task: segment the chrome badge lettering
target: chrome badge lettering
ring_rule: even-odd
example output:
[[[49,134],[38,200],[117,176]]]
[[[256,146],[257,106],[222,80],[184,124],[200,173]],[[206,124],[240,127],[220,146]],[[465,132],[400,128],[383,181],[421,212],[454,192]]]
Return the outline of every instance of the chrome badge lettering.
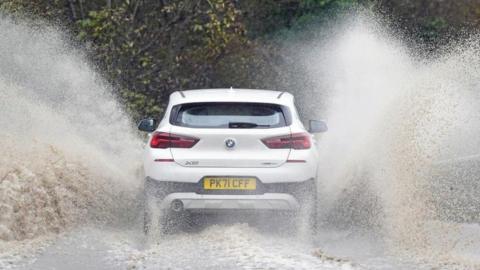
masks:
[[[195,166],[199,164],[199,161],[186,161],[185,164],[187,166]]]

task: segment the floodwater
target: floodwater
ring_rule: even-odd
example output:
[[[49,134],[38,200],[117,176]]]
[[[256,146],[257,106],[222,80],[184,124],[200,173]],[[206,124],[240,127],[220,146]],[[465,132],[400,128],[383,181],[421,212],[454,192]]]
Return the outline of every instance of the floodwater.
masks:
[[[299,57],[312,81],[313,96],[307,97],[311,103],[321,97],[330,131],[317,137],[320,154],[319,175],[319,230],[289,234],[275,229],[276,225],[263,221],[260,225],[241,222],[210,224],[194,231],[167,235],[145,236],[141,229],[141,152],[143,141],[111,93],[111,88],[87,61],[83,53],[69,45],[68,37],[54,27],[40,23],[16,21],[0,16],[0,150],[0,269],[326,269],[480,269],[479,189],[480,115],[480,52],[477,37],[461,41],[432,56],[423,56],[410,49],[373,20],[361,16],[346,23],[326,41],[309,45],[308,53]],[[297,100],[304,103],[307,98],[297,92]]]

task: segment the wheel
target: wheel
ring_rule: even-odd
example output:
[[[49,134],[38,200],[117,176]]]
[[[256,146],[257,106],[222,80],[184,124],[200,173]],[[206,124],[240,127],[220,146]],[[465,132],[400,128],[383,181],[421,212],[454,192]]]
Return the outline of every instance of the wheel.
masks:
[[[183,213],[176,213],[169,210],[163,210],[158,207],[158,198],[155,197],[146,193],[145,196],[144,206],[143,227],[144,233],[147,235],[153,232],[163,234],[169,234],[177,232],[181,227],[183,219]]]
[[[145,192],[144,195],[144,202],[143,221],[143,230],[145,234],[147,234],[151,231],[152,225],[152,218],[153,208],[152,204],[155,203],[151,201],[154,199],[154,198]]]
[[[298,217],[298,223],[299,221],[298,227],[301,232],[305,233],[310,234],[315,232],[317,228],[318,197],[317,192],[315,181],[312,181],[311,184],[307,185],[303,191],[302,197],[300,201],[300,209]]]
[[[316,187],[308,194],[308,199],[309,209],[306,211],[308,215],[307,218],[307,225],[310,232],[314,232],[317,230],[318,220],[318,196],[317,192]]]
[[[170,234],[178,232],[183,232],[194,231],[199,225],[194,217],[189,213],[185,211],[179,212],[175,212],[168,210],[169,211],[164,211],[160,222],[161,230],[163,234]]]
[[[170,211],[166,210],[168,211],[162,211],[162,215],[160,217],[160,229],[162,234],[170,234],[178,232],[180,228],[182,223],[180,215],[174,212]]]

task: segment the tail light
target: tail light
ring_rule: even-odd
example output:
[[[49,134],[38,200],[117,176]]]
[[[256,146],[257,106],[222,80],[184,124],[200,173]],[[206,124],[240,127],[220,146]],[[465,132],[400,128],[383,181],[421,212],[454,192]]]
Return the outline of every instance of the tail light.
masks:
[[[150,148],[190,148],[194,146],[199,140],[199,139],[182,135],[175,134],[162,132],[155,132],[152,136],[150,143]]]
[[[308,149],[311,147],[310,134],[306,133],[295,133],[293,134],[273,137],[262,139],[262,141],[268,148],[275,149]]]

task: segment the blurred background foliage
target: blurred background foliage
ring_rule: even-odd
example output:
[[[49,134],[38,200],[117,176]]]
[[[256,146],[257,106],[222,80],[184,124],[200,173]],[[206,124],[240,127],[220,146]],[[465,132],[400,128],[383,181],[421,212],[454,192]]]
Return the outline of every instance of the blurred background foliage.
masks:
[[[285,40],[294,39],[298,41],[299,33],[313,26],[335,20],[338,16],[360,8],[382,14],[392,24],[415,42],[428,50],[433,50],[453,39],[478,28],[480,23],[480,0],[292,0],[76,0],[0,0],[0,10],[7,13],[47,20],[71,32],[80,46],[84,47],[102,73],[115,87],[116,94],[135,120],[147,116],[160,117],[170,93],[177,90],[217,87],[258,88],[296,91],[299,86],[291,76],[296,76],[297,83],[301,76],[291,68],[294,61],[289,54],[284,53]]]

